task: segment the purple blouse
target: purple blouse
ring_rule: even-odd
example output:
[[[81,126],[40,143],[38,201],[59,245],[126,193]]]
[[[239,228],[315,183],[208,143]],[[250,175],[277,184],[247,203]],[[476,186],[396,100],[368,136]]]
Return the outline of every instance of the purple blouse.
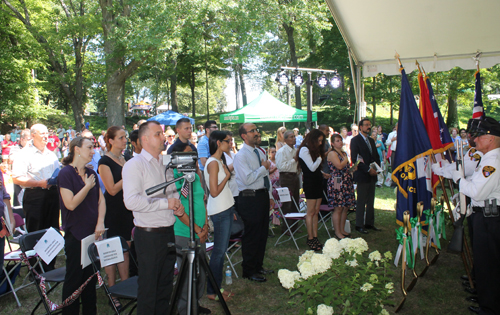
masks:
[[[62,227],[65,232],[71,232],[76,239],[81,240],[91,234],[94,233],[98,218],[99,187],[99,183],[96,172],[85,167],[85,171],[88,176],[93,174],[96,179],[96,184],[88,193],[82,202],[72,211],[67,209],[61,197],[60,190],[62,187],[72,191],[75,196],[85,185],[84,181],[82,179],[71,165],[67,165],[59,172],[58,179],[59,199],[61,211]]]

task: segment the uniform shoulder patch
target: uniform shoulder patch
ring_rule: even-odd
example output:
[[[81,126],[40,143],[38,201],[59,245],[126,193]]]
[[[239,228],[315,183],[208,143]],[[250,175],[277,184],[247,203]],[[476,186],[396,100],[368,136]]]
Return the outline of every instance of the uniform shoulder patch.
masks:
[[[477,153],[475,153],[472,157],[474,161],[479,161],[481,160],[481,156]]]
[[[469,151],[469,157],[473,157],[474,155],[477,151],[475,148],[471,148]]]
[[[485,178],[487,178],[497,170],[493,167],[491,166],[484,166],[482,170],[482,172]]]

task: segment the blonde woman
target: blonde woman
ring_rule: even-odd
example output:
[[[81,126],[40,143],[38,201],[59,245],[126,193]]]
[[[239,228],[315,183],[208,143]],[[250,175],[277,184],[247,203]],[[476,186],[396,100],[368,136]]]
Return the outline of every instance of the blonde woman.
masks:
[[[276,151],[277,151],[282,147],[286,145],[284,141],[284,134],[286,131],[286,127],[283,126],[283,127],[278,128],[277,132],[276,143]]]

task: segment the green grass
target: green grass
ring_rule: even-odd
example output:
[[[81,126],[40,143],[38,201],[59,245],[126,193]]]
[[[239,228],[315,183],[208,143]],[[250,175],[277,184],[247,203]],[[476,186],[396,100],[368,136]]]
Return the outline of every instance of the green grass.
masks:
[[[275,247],[276,236],[269,239],[264,263],[266,268],[274,269],[275,273],[269,276],[267,283],[257,283],[233,277],[233,284],[225,287],[236,294],[232,300],[227,303],[232,314],[299,314],[300,306],[294,305],[294,299],[290,299],[287,291],[280,285],[277,275],[278,269],[285,268],[291,270],[297,270],[298,257],[307,249],[304,238],[298,241],[299,251],[290,241]],[[464,292],[459,277],[465,273],[460,256],[448,253],[443,249],[437,262],[431,266],[425,276],[419,279],[413,291],[409,292],[404,307],[398,314],[421,315],[466,314],[469,304],[464,300],[468,294]],[[381,252],[390,251],[395,254],[397,247],[395,236],[396,221],[394,209],[395,199],[394,188],[383,187],[376,190],[376,224],[382,231],[361,235],[353,230],[353,237],[362,237],[367,241],[371,251],[377,250]],[[23,307],[18,308],[12,295],[0,297],[0,313],[12,315],[29,313],[38,300],[38,295],[34,287],[30,286],[18,292]],[[401,269],[392,266],[394,273],[395,292],[393,296],[393,303],[398,304],[402,298],[400,287],[401,279]],[[98,314],[113,314],[102,289],[97,289],[98,295]],[[224,314],[220,304],[204,297],[201,304],[211,309],[213,314]],[[61,299],[60,288],[50,295],[53,300],[59,303]],[[418,260],[416,267],[418,274],[425,266],[424,261]],[[327,236],[325,230],[321,229],[319,233],[319,239],[326,242]],[[354,214],[349,214],[350,223],[354,228]],[[407,286],[411,281],[411,274],[407,273],[406,281]],[[448,240],[451,238],[451,229],[448,224],[447,229]],[[63,265],[64,257],[59,257],[57,265]],[[242,272],[240,264],[235,268],[240,276]],[[448,241],[441,241],[443,248],[447,247]],[[389,306],[388,309],[392,315],[395,308]],[[281,228],[277,227],[273,229],[276,235]],[[27,273],[24,268],[20,277]],[[236,253],[236,259],[241,257]],[[327,225],[331,229],[331,222]]]

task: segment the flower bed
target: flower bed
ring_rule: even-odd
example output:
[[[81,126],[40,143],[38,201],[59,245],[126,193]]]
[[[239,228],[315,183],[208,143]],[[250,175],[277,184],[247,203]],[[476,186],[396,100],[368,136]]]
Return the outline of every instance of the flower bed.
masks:
[[[286,269],[279,270],[278,276],[282,286],[290,291],[290,303],[303,304],[302,314],[310,314],[329,315],[334,313],[341,314],[388,314],[383,305],[394,304],[389,298],[394,291],[394,285],[391,281],[389,264],[392,257],[391,253],[387,252],[382,256],[378,251],[374,251],[367,255],[368,245],[364,239],[360,238],[353,239],[345,238],[339,241],[332,238],[325,243],[322,254],[311,251],[307,251],[300,257],[297,266],[298,271],[290,271]]]

